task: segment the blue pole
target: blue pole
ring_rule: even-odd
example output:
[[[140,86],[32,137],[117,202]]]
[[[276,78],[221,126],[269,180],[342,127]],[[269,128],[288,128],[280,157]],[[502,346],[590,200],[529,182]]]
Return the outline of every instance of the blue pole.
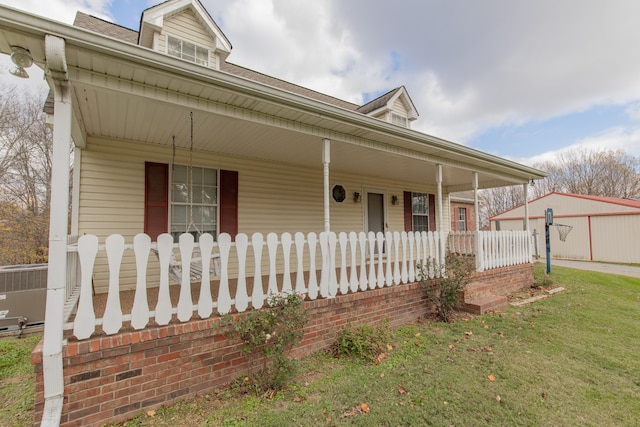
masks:
[[[545,228],[546,250],[546,273],[549,274],[551,273],[551,262],[550,245],[550,241],[549,224],[545,222]]]

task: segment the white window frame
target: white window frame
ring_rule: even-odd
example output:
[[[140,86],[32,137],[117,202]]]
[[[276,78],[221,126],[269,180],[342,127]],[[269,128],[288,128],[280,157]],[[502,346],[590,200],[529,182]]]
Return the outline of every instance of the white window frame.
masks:
[[[430,231],[429,214],[429,194],[420,192],[411,192],[411,196],[412,224],[412,229],[414,232],[423,231]],[[415,197],[424,197],[425,201],[424,206],[424,213],[415,203]],[[415,217],[426,218],[426,230],[422,229],[424,227],[416,226]]]
[[[166,53],[171,56],[179,58],[186,61],[209,67],[210,50],[205,47],[189,41],[171,35],[167,35],[166,42]],[[170,47],[172,40],[180,43],[180,47],[179,52],[173,53],[170,51]],[[193,54],[191,55],[185,50],[185,46],[193,49]],[[198,51],[207,59],[200,59],[198,55]]]
[[[467,228],[467,217],[466,219],[467,213],[467,209],[463,207],[458,207],[458,231],[468,231]]]
[[[190,223],[190,216],[192,207],[194,215],[193,221],[198,230],[195,230],[192,226],[189,232],[195,236],[196,243],[201,233],[211,233],[216,241],[220,226],[219,197],[220,199],[220,173],[219,169],[197,166],[192,166],[193,176],[193,183],[190,188],[189,180],[191,175],[188,165],[174,164],[170,167],[169,191],[170,195],[169,200],[169,231],[176,241],[179,235],[185,232]],[[213,219],[213,226],[204,223],[201,218],[196,218],[198,209],[203,208],[211,208],[215,216]],[[186,209],[186,224],[182,222],[178,224],[175,223],[174,207],[182,207],[183,205]],[[206,194],[202,192],[205,187],[209,189],[208,195],[215,194],[215,200],[209,203],[201,201],[189,201],[190,192],[191,187],[193,190],[193,200],[202,200]],[[215,183],[210,183],[203,182],[204,178],[198,179],[196,175],[198,173],[204,174],[204,171],[213,171],[215,178]],[[185,199],[181,200],[176,200],[176,193],[174,189],[176,185],[184,185]],[[176,168],[183,168],[186,172],[186,182],[176,182],[177,175]],[[200,190],[200,197],[196,194]]]

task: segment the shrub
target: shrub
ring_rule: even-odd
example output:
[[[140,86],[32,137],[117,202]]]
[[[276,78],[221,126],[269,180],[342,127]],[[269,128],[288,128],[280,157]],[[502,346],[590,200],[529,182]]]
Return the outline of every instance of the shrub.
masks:
[[[303,329],[307,322],[308,317],[303,305],[304,297],[293,293],[272,295],[267,299],[268,307],[258,310],[253,310],[237,317],[235,321],[233,316],[229,315],[222,322],[224,330],[231,338],[239,338],[243,343],[242,350],[246,352],[253,365],[250,382],[258,392],[282,389],[286,383],[295,373],[295,361],[289,359],[289,354],[292,348],[301,342],[304,336]],[[255,368],[262,361],[262,367],[256,372]]]
[[[340,333],[334,346],[334,354],[337,356],[343,356],[357,358],[370,362],[375,362],[379,360],[381,354],[383,354],[390,336],[388,324],[388,320],[385,319],[380,325],[375,328],[365,325],[361,325],[355,328],[351,326],[345,327]]]
[[[446,322],[450,322],[451,314],[461,294],[464,290],[471,280],[471,275],[475,269],[473,258],[458,254],[448,253],[445,259],[445,266],[434,265],[436,270],[441,272],[440,276],[441,278],[434,281],[429,280],[428,272],[432,269],[430,265],[423,266],[419,265],[422,288],[425,290],[428,300],[434,304],[437,318],[441,321]]]

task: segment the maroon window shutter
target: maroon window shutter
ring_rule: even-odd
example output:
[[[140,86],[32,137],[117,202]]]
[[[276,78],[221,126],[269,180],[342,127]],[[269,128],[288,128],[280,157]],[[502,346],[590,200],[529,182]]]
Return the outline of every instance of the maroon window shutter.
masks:
[[[436,231],[436,214],[435,197],[433,194],[429,194],[428,197],[428,213],[429,231]]]
[[[164,233],[168,231],[168,164],[145,162],[145,191],[144,232],[150,236],[152,241],[156,241],[159,234]]]
[[[466,231],[471,231],[470,225],[471,223],[470,214],[469,216],[470,210],[469,208],[464,208],[465,210],[465,215]]]
[[[411,192],[404,191],[404,231],[408,232],[412,231],[413,227],[412,226],[412,197]]]
[[[238,172],[234,171],[220,170],[220,233],[224,232],[230,234],[233,240],[238,233]]]

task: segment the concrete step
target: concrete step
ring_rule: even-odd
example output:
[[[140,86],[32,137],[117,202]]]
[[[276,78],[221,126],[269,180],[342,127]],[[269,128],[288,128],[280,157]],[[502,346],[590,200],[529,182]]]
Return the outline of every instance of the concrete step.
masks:
[[[489,295],[465,300],[461,307],[465,311],[476,314],[484,314],[491,311],[502,310],[508,306],[507,296]]]

